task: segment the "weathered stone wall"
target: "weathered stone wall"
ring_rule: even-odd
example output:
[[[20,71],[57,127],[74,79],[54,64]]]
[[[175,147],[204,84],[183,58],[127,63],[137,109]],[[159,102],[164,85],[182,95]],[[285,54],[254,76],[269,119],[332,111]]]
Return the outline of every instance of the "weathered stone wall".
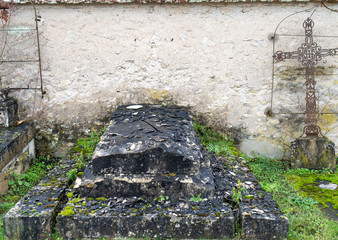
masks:
[[[78,125],[84,130],[108,116],[117,105],[133,103],[175,103],[185,106],[191,106],[194,111],[201,114],[210,124],[233,133],[232,135],[242,141],[242,149],[248,152],[254,150],[272,156],[283,155],[283,144],[301,135],[304,122],[301,115],[278,115],[267,118],[265,111],[270,107],[273,43],[270,38],[279,22],[292,13],[313,7],[315,3],[299,4],[238,3],[240,4],[141,4],[41,5],[37,6],[41,19],[40,24],[43,84],[47,93],[42,100],[40,93],[31,90],[14,92],[11,95],[17,97],[21,106],[21,118],[32,117],[37,120],[41,128],[40,135],[52,136],[55,143],[60,139],[60,132],[69,139],[75,137],[75,130]],[[303,85],[305,78],[296,60],[289,60],[275,65],[275,92],[274,110],[304,111],[305,94]],[[329,75],[318,78],[318,88],[321,102],[320,109],[326,106],[326,111],[337,111],[338,102],[337,75]],[[313,16],[315,23],[314,31],[316,35],[338,35],[338,14],[320,7]],[[283,22],[277,32],[286,34],[305,34],[301,23],[311,14],[307,12],[296,15]],[[338,126],[337,115],[323,115],[320,121],[324,133],[338,144]],[[28,21],[34,24],[31,5],[22,5],[18,10],[11,23],[12,27],[29,26]],[[297,49],[303,41],[304,37],[279,37],[276,41],[275,50],[291,51]],[[326,57],[326,64],[321,64],[321,74],[337,74],[338,57]],[[29,77],[12,80],[8,74],[1,79],[8,84],[18,86],[26,86],[29,78],[33,87],[35,82]],[[337,48],[337,38],[316,38],[316,42],[324,48]],[[8,67],[10,72],[20,71]],[[27,70],[25,75],[34,73]],[[326,97],[329,89],[331,97]],[[333,4],[328,6],[337,7]]]

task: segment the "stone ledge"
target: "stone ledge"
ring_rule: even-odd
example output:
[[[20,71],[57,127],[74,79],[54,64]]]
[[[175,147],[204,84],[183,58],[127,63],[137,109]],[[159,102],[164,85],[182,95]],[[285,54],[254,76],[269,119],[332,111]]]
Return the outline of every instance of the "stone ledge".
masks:
[[[81,198],[72,198],[63,211],[57,216],[57,232],[63,237],[67,239],[96,239],[104,237],[109,239],[114,238],[140,237],[161,238],[232,238],[234,235],[234,217],[230,206],[226,203],[215,203],[206,199],[199,203],[174,201],[169,199],[161,201],[160,199],[148,202],[138,198],[115,198],[109,199],[99,198],[95,199]]]
[[[74,187],[74,191],[88,197],[127,197],[142,196],[145,198],[153,198],[159,195],[159,194],[172,196],[176,199],[185,198],[190,198],[192,194],[202,194],[202,196],[212,196],[214,188],[213,177],[210,168],[202,167],[200,171],[197,175],[163,174],[141,174],[143,175],[122,174],[114,175],[110,174],[106,174],[103,176],[98,176],[91,174],[90,167],[86,168],[82,177],[77,179]]]
[[[34,136],[34,128],[33,123],[24,123],[20,125],[15,127],[3,128],[0,129],[1,133],[0,150],[0,193],[5,192],[8,188],[8,176],[15,172],[19,174],[25,173],[31,165],[35,157]]]
[[[65,194],[66,190],[69,186],[69,181],[66,174],[69,170],[73,168],[75,161],[68,158],[66,158],[60,161],[59,166],[54,168],[39,184],[31,189],[3,218],[5,239],[12,240],[12,239],[33,240],[50,238],[55,224],[55,219],[58,212],[63,206],[65,203]]]

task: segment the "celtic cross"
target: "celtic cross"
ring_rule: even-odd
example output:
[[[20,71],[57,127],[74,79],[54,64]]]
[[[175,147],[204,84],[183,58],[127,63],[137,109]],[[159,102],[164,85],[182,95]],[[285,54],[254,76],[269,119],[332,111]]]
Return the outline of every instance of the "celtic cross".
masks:
[[[320,128],[317,124],[316,109],[316,103],[317,99],[315,89],[316,82],[315,79],[315,65],[324,58],[322,57],[338,55],[338,48],[332,49],[323,49],[319,46],[313,40],[312,30],[314,26],[314,21],[310,18],[308,18],[304,21],[303,26],[305,30],[305,42],[299,47],[297,51],[290,52],[286,52],[278,51],[274,54],[274,58],[277,62],[282,61],[286,59],[298,59],[305,68],[305,72],[306,80],[305,84],[306,88],[306,125],[302,131],[309,137],[318,137],[320,132]]]

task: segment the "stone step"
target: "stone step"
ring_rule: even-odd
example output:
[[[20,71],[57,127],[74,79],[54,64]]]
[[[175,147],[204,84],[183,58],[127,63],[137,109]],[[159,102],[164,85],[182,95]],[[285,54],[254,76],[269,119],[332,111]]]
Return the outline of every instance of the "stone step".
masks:
[[[151,199],[160,195],[165,195],[172,196],[176,199],[190,199],[192,195],[200,194],[205,197],[212,197],[214,189],[213,177],[210,167],[202,167],[200,172],[194,175],[170,174],[107,174],[103,176],[99,175],[94,175],[88,166],[85,170],[83,176],[75,181],[74,191],[82,196],[97,198],[98,197],[126,197],[143,196],[144,198]]]
[[[187,113],[187,109],[178,107],[164,108],[158,105],[140,105],[140,108],[119,107],[113,115],[113,119],[112,123],[106,130],[97,146],[92,159],[93,173],[97,174],[116,173],[141,174],[146,173],[165,173],[188,174],[194,174],[199,171],[202,158],[200,146],[197,142],[198,138],[193,127],[192,120]]]
[[[153,148],[138,150],[134,151],[130,150],[130,154],[126,149],[125,153],[119,153],[115,154],[107,153],[102,153],[103,143],[112,146],[111,141],[102,140],[104,141],[100,143],[93,157],[93,172],[97,174],[112,173],[129,173],[133,174],[140,173],[138,174],[149,173],[160,173],[192,174],[197,173],[200,168],[200,161],[196,161],[197,157],[184,155],[182,154],[188,151],[181,151],[182,155],[180,155],[178,151],[173,152],[167,144],[160,144],[157,146],[152,146]],[[127,145],[132,149],[145,145],[142,141],[137,142],[129,141]],[[123,152],[125,151],[120,149]]]
[[[105,199],[101,198],[93,200],[86,198],[75,198],[70,200],[66,207],[57,217],[57,231],[61,237],[68,239],[131,238],[159,238],[192,239],[207,238],[211,239],[232,238],[234,235],[234,217],[231,209],[229,205],[225,203],[217,205],[207,200],[198,203],[188,202],[177,202],[170,200],[158,200],[150,202],[146,202],[141,199],[134,198],[130,199]]]

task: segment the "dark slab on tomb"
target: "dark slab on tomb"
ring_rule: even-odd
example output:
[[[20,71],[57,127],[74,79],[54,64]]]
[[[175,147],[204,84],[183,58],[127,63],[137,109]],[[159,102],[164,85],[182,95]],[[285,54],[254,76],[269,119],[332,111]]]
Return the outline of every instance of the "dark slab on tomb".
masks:
[[[104,133],[93,155],[91,162],[84,172],[83,178],[75,181],[74,192],[86,197],[126,197],[141,196],[145,198],[153,198],[160,195],[169,195],[176,199],[188,199],[194,194],[201,194],[207,197],[212,197],[214,189],[214,183],[209,159],[203,157],[202,148],[187,109],[182,107],[164,107],[160,105],[134,105],[119,107],[112,116],[111,124]]]
[[[159,173],[194,174],[199,171],[202,158],[200,147],[197,143],[196,139],[197,137],[190,117],[186,108],[180,107],[163,107],[159,105],[134,105],[119,107],[112,116],[112,124],[107,128],[98,145],[93,156],[92,161],[93,173],[97,174],[114,173],[126,173],[130,174],[153,173]]]
[[[208,163],[201,167],[201,169],[196,175],[185,175],[172,173],[168,174],[107,174],[103,176],[99,175],[95,175],[90,171],[90,167],[86,167],[82,178],[78,178],[75,183],[74,192],[79,193],[83,196],[94,198],[101,197],[126,197],[141,196],[145,198],[151,199],[160,195],[164,195],[171,196],[175,199],[189,198],[193,195],[201,194],[203,196],[213,197],[214,185],[212,173],[209,164],[209,160],[205,159],[203,163]]]

